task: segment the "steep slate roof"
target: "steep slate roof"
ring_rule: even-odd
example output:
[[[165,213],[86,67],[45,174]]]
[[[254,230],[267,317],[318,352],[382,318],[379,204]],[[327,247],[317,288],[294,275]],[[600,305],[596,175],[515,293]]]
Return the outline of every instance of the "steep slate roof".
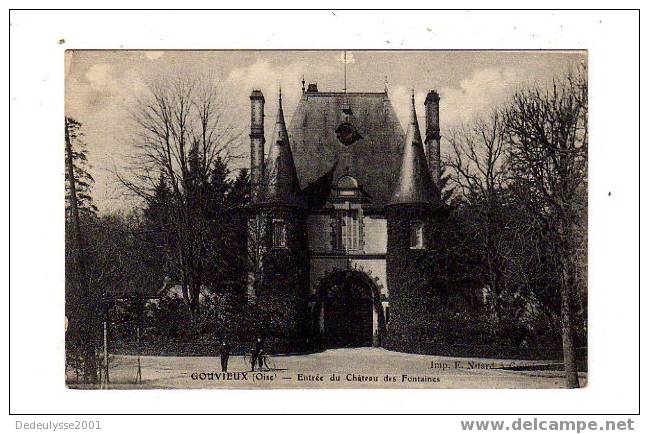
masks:
[[[280,90],[279,99],[279,105],[275,127],[266,162],[260,200],[258,200],[258,204],[306,207],[306,202],[300,189],[295,167],[288,134],[285,123]]]
[[[402,204],[413,204],[434,205],[436,201],[435,187],[431,179],[428,167],[416,114],[414,97],[413,93],[409,124],[407,132],[399,176],[399,180],[395,187],[389,205]]]
[[[403,130],[386,93],[351,93],[306,91],[300,100],[290,123],[289,134],[292,143],[294,160],[301,188],[307,192],[314,189],[310,187],[313,183],[336,182],[342,175],[349,175],[355,178],[370,197],[372,207],[382,208],[389,200],[398,177],[404,138]],[[361,138],[348,145],[343,144],[337,137],[336,130],[346,120],[353,125]],[[311,206],[321,206],[322,201],[309,199]],[[351,115],[347,115],[342,111],[346,108],[351,109]],[[318,191],[327,191],[319,185]]]

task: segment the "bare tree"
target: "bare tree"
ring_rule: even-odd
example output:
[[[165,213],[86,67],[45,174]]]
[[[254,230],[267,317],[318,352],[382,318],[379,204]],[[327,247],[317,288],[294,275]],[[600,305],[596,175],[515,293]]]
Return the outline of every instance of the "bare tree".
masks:
[[[527,208],[543,225],[554,249],[547,253],[555,264],[561,299],[562,342],[567,386],[573,388],[579,387],[575,350],[573,308],[578,267],[584,263],[578,263],[576,259],[583,255],[575,251],[580,232],[585,229],[582,223],[586,212],[587,154],[588,143],[587,114],[588,105],[586,72],[584,68],[576,74],[570,74],[565,79],[556,81],[547,89],[532,88],[517,92],[503,115],[505,132],[511,147],[508,151],[512,185],[519,203]]]
[[[148,202],[152,199],[161,176],[166,180],[171,192],[169,215],[170,224],[176,242],[170,248],[172,254],[170,270],[182,288],[183,297],[193,319],[199,310],[199,295],[204,282],[205,248],[209,234],[199,205],[204,204],[211,171],[217,159],[221,158],[227,161],[232,157],[231,150],[239,137],[238,131],[229,119],[224,95],[215,80],[209,76],[183,76],[161,80],[150,85],[146,96],[138,101],[131,113],[135,128],[135,151],[130,157],[129,164],[122,173],[117,174],[119,181],[130,191]]]
[[[494,110],[487,119],[479,119],[471,126],[464,125],[457,129],[451,131],[449,139],[451,151],[447,164],[451,167],[452,179],[459,188],[467,202],[478,202],[486,199],[492,202],[496,202],[505,186],[507,176],[506,171],[506,156],[507,138],[504,131],[502,115]]]
[[[497,324],[501,318],[503,288],[501,281],[510,252],[510,245],[506,241],[505,225],[507,166],[506,156],[507,142],[501,114],[494,110],[489,117],[476,120],[472,126],[464,125],[452,131],[449,137],[451,151],[447,158],[447,164],[450,169],[450,178],[460,195],[460,201],[471,210],[471,227],[467,228],[467,235],[475,239],[483,270],[480,270],[481,277],[486,280],[490,310]]]

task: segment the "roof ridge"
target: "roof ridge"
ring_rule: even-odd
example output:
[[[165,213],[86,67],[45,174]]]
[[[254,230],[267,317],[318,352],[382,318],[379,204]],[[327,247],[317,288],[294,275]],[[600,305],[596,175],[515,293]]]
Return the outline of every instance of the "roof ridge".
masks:
[[[317,92],[307,92],[303,95],[310,97],[317,96],[386,96],[388,95],[384,92],[347,92],[325,91],[319,91]]]

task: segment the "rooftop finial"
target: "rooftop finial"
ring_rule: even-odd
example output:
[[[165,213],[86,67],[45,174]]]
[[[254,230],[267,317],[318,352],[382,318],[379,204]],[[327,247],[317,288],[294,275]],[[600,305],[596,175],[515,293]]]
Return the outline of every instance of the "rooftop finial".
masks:
[[[305,91],[305,79],[304,74],[302,74],[302,78],[301,82],[302,86],[302,92],[304,95]]]
[[[279,100],[280,104],[282,100],[282,94],[281,85],[279,85]]]
[[[414,88],[415,87],[411,88],[411,100],[414,106],[415,102],[415,93]]]
[[[388,79],[386,74],[384,77],[384,91],[387,96],[388,93]]]

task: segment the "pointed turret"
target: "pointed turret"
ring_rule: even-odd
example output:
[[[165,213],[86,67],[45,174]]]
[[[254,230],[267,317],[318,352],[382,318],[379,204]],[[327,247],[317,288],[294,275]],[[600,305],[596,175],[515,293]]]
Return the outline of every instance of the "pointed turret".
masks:
[[[436,199],[435,188],[430,176],[429,168],[427,163],[415,108],[414,92],[413,90],[409,125],[407,131],[399,177],[389,205],[403,205],[407,204],[416,205],[432,205],[436,204]]]
[[[305,207],[306,203],[301,192],[291,149],[283,112],[281,93],[280,88],[279,97],[279,103],[275,128],[265,165],[265,169],[262,195],[259,204],[301,207]]]
[[[439,243],[436,237],[438,224],[436,190],[429,171],[415,109],[413,92],[409,123],[404,146],[400,174],[391,199],[385,210],[387,226],[386,267],[386,279],[389,287],[390,305],[390,325],[386,339],[386,348],[398,351],[409,351],[422,348],[422,343],[430,340],[429,330],[439,329],[433,314],[436,310],[433,298],[437,290],[436,273],[425,273],[422,267],[422,259],[429,257]]]

